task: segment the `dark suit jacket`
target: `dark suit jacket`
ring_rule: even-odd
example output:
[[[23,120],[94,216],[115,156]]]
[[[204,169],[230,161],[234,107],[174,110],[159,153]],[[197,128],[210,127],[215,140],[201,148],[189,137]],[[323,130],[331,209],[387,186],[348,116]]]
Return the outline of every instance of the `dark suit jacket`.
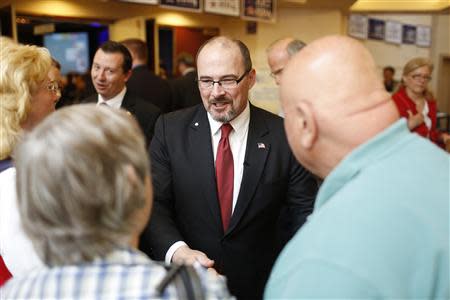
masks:
[[[133,115],[134,115],[140,126],[145,136],[147,145],[149,145],[154,133],[154,129],[156,121],[160,114],[159,108],[152,104],[145,101],[133,94],[128,90],[127,91],[122,102],[121,108],[122,108],[128,111]],[[98,94],[94,94],[89,97],[83,100],[82,103],[96,103],[98,100]]]
[[[227,275],[230,291],[240,299],[259,299],[274,261],[280,251],[278,222],[282,208],[286,208],[284,216],[289,218],[288,223],[297,229],[305,222],[306,216],[312,212],[313,204],[317,190],[317,185],[312,175],[297,163],[287,143],[282,118],[250,105],[250,120],[244,166],[244,171],[237,203],[227,231],[223,232],[219,204],[217,196],[214,161],[209,123],[203,104],[194,107],[164,115],[158,119],[150,149],[154,190],[154,208],[150,223],[143,235],[143,240],[151,244],[155,260],[163,260],[168,248],[177,241],[183,240],[193,249],[202,251],[215,261],[214,267],[221,273]]]
[[[159,107],[162,113],[169,112],[172,106],[171,101],[171,92],[169,84],[167,81],[157,76],[148,69],[147,66],[142,65],[136,67],[132,70],[132,74],[127,83],[127,87],[129,91],[138,96],[144,100],[149,102]]]
[[[170,81],[169,82],[172,92],[172,111],[178,110],[180,109],[190,107],[202,103],[202,101],[199,90],[198,85],[196,81],[197,77],[197,71],[193,71],[188,73],[183,76],[177,78]]]

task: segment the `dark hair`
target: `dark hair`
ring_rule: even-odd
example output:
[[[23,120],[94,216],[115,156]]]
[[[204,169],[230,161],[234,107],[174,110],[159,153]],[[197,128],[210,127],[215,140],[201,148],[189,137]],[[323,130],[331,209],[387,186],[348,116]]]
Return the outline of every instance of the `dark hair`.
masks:
[[[127,73],[132,67],[132,58],[130,53],[128,49],[122,44],[118,42],[112,41],[107,41],[101,45],[99,49],[106,53],[118,53],[122,54],[123,59],[123,63],[122,68],[124,73]]]
[[[387,66],[383,68],[383,71],[390,71],[394,74],[395,73],[395,69],[391,66]]]
[[[61,70],[61,65],[55,58],[51,57],[51,65],[59,70]]]
[[[289,57],[290,57],[298,52],[307,45],[302,41],[297,39],[295,39],[288,43],[286,50],[288,53]]]
[[[203,44],[199,49],[197,53],[197,59],[200,53],[206,45],[214,43],[220,43],[224,45],[228,43],[234,44],[235,45],[239,48],[243,61],[244,67],[247,72],[251,70],[252,70],[252,63],[250,53],[248,47],[241,41],[237,39],[233,39],[228,37],[222,36],[218,36],[210,39]]]
[[[128,48],[130,52],[134,53],[134,54],[138,59],[147,61],[147,47],[146,43],[142,40],[135,38],[130,38],[132,39],[127,39],[120,42]]]

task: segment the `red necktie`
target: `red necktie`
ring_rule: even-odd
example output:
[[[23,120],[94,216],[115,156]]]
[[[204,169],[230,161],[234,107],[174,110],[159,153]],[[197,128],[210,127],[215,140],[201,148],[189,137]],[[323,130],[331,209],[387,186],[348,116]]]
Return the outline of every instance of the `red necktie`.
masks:
[[[217,149],[216,166],[217,189],[221,212],[222,222],[224,231],[226,231],[228,227],[231,216],[233,197],[234,175],[234,168],[233,157],[229,141],[229,135],[233,127],[227,123],[222,125],[221,130],[221,138]]]

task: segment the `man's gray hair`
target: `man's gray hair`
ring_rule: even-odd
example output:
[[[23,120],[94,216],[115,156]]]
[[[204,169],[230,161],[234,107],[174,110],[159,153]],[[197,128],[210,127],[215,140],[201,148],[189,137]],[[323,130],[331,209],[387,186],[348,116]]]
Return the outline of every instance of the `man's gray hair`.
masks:
[[[17,172],[17,183],[18,205],[24,230],[31,240],[38,254],[45,264],[50,266],[54,265],[77,264],[90,261],[97,256],[103,256],[115,248],[129,245],[131,237],[138,225],[135,216],[146,204],[146,179],[149,174],[149,164],[143,135],[136,121],[126,112],[88,104],[64,108],[50,115],[31,132],[25,135],[15,152],[15,160]]]
[[[288,43],[286,50],[289,55],[289,57],[291,57],[298,52],[304,47],[306,46],[306,42],[305,44],[303,41],[296,39],[295,39]]]

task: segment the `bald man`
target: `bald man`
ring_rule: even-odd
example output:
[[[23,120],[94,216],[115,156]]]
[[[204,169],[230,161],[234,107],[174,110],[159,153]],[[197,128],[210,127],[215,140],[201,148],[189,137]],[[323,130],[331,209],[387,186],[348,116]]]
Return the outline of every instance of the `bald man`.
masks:
[[[282,105],[286,113],[285,124],[289,143],[297,159],[314,173],[325,179],[317,198],[313,214],[280,255],[273,269],[265,294],[266,299],[293,299],[316,298],[368,299],[372,298],[407,299],[449,298],[449,156],[427,140],[410,133],[405,120],[400,120],[394,104],[378,78],[375,63],[369,52],[358,41],[345,37],[333,36],[314,41],[290,61],[281,79],[281,93]]]
[[[289,37],[277,40],[268,47],[267,52],[268,63],[270,67],[271,71],[271,75],[275,80],[275,81],[278,86],[280,82],[280,78],[284,68],[292,56],[303,48],[306,44],[300,40]]]

